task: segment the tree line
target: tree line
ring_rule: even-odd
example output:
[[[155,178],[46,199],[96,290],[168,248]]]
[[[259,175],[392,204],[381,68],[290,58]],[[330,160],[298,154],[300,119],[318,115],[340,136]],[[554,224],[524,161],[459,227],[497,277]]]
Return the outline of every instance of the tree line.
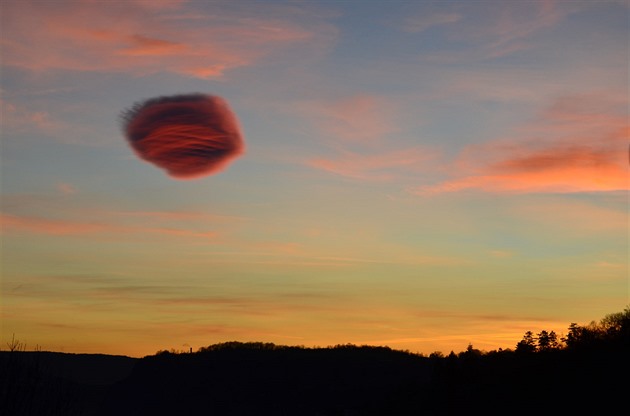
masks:
[[[552,350],[567,349],[575,349],[592,348],[597,346],[606,344],[610,345],[627,344],[630,342],[630,304],[621,312],[608,314],[598,322],[592,321],[586,325],[579,325],[576,323],[571,323],[566,336],[560,337],[553,331],[549,331],[543,330],[535,335],[531,330],[526,332],[521,340],[517,343],[515,351],[521,353],[543,352]]]
[[[476,349],[470,343],[466,349],[457,354],[453,350],[445,357],[452,358],[477,356],[501,353],[530,353],[591,348],[604,345],[611,346],[630,343],[630,304],[621,312],[608,314],[598,321],[592,321],[585,325],[570,323],[567,334],[559,336],[555,331],[540,330],[537,334],[530,330],[526,331],[514,349],[500,349],[487,352]],[[229,341],[198,348],[197,353],[208,353],[229,350],[249,350],[272,351],[305,350],[313,349],[302,345],[294,346],[278,345],[268,342],[249,342]],[[413,353],[408,350],[396,351],[387,346],[375,346],[347,344],[339,344],[333,346],[313,348],[318,350],[335,349],[377,349],[425,357],[423,353]],[[155,355],[160,356],[189,353],[193,350],[159,350]],[[436,359],[445,358],[444,354],[440,351],[431,352],[428,357]]]

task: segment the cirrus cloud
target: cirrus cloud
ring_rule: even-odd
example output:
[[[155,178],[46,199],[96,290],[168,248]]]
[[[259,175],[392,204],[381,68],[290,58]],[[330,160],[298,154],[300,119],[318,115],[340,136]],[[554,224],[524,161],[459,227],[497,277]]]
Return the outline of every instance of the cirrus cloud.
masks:
[[[533,124],[524,128],[522,132],[530,137],[496,141],[465,147],[452,167],[452,179],[433,185],[411,188],[412,193],[422,195],[475,189],[490,192],[557,192],[561,193],[628,190],[629,186],[627,160],[627,138],[630,131],[627,118],[619,108],[625,106],[625,101],[614,95],[586,94],[559,98],[538,117]]]
[[[6,65],[38,71],[49,70],[107,71],[132,73],[138,75],[163,71],[201,78],[220,78],[227,70],[250,65],[284,48],[301,45],[310,47],[331,40],[331,26],[312,24],[304,19],[296,22],[293,16],[245,18],[236,6],[230,9],[223,5],[217,4],[204,8],[204,13],[191,13],[192,3],[184,10],[182,1],[156,2],[136,1],[103,3],[86,1],[68,2],[39,2],[26,0],[6,2],[3,6],[3,60]]]
[[[337,158],[313,158],[306,163],[311,167],[342,176],[357,179],[382,180],[388,180],[397,177],[396,173],[403,171],[417,171],[422,169],[424,164],[430,159],[434,157],[434,152],[428,149],[416,148],[409,149],[390,150],[374,154],[362,154],[351,152],[342,152]]]
[[[163,235],[177,237],[188,237],[208,239],[215,238],[218,234],[212,231],[205,232],[175,227],[153,226],[136,226],[100,221],[87,221],[64,219],[54,219],[39,217],[15,215],[0,213],[0,228],[3,233],[12,232],[24,232],[47,235],[62,236],[101,235],[132,235],[144,234]]]

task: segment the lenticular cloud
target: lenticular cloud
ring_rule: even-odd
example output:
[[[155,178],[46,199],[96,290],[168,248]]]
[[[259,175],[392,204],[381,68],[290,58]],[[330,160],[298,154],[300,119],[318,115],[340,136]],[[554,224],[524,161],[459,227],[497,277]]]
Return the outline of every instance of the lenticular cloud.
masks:
[[[123,125],[126,138],[139,157],[167,171],[170,176],[181,179],[194,178],[221,172],[230,162],[243,153],[244,143],[237,119],[225,100],[216,96],[200,94],[188,94],[155,98],[137,103],[123,114]]]

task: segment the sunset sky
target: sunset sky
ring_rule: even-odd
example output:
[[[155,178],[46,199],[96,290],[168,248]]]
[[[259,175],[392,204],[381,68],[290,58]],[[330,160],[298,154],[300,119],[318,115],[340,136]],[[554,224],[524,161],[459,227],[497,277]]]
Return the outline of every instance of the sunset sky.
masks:
[[[144,356],[163,349],[195,349],[222,341],[260,341],[288,345],[323,346],[347,343],[381,345],[423,353],[461,351],[470,343],[480,349],[513,348],[526,330],[565,333],[570,322],[585,323],[622,310],[630,301],[628,258],[628,95],[628,1],[104,1],[45,1],[1,0],[1,244],[0,349],[15,335],[31,349]],[[122,134],[121,113],[136,102],[153,97],[189,93],[213,94],[225,98],[240,120],[246,151],[221,173],[187,180],[173,178],[136,156]]]

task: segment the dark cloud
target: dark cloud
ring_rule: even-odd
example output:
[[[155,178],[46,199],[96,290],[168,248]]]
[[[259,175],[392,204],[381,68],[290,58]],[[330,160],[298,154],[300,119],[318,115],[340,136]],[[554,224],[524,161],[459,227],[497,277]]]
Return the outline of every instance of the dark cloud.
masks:
[[[244,152],[244,143],[237,119],[225,100],[216,96],[200,94],[189,94],[154,98],[138,103],[123,113],[123,127],[128,141],[139,157],[166,170],[170,176],[181,179],[198,177],[216,173],[225,169],[230,162]]]

